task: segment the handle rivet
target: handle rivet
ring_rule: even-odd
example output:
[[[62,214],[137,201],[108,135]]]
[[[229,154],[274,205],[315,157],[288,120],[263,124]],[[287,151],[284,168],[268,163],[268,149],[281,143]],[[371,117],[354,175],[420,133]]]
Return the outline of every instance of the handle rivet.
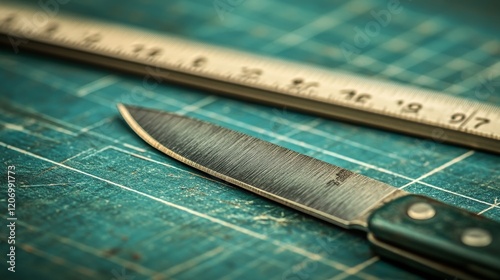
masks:
[[[410,206],[407,212],[408,216],[409,216],[413,219],[418,220],[426,220],[431,218],[435,216],[436,212],[435,210],[430,204],[422,202],[420,202],[414,204]]]
[[[492,243],[492,239],[491,234],[487,231],[483,229],[477,228],[467,228],[463,233],[461,237],[462,242],[466,245],[473,247],[483,247],[487,246]]]

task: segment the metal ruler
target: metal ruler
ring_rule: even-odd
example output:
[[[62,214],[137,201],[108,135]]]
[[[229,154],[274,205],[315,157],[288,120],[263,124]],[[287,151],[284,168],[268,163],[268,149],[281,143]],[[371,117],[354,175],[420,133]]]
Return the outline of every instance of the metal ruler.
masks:
[[[168,80],[234,96],[289,107],[322,115],[430,138],[437,142],[448,142],[493,152],[500,153],[500,108],[498,107],[457,98],[430,91],[385,81],[381,81],[329,69],[285,61],[191,41],[167,35],[91,19],[71,17],[11,4],[0,4],[0,41],[9,45],[15,51],[24,48],[144,75],[144,86],[159,80]]]

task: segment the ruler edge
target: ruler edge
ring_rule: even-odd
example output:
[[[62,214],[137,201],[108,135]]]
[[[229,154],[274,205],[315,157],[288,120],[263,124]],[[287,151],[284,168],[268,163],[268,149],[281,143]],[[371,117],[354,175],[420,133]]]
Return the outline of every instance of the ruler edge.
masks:
[[[384,114],[372,111],[360,109],[345,102],[338,104],[312,98],[308,98],[282,93],[275,89],[271,90],[260,87],[262,89],[272,93],[279,98],[259,98],[254,94],[235,94],[236,91],[215,89],[206,85],[206,81],[214,82],[227,85],[235,85],[258,92],[259,87],[250,87],[244,84],[238,84],[231,81],[222,81],[212,77],[200,75],[192,75],[187,72],[161,68],[165,75],[155,76],[180,84],[202,89],[232,97],[236,96],[250,101],[255,101],[276,106],[288,107],[302,112],[318,114],[325,117],[339,119],[345,121],[368,126],[425,138],[432,141],[440,143],[444,142],[500,154],[500,136],[475,131],[465,128],[465,131],[454,129],[452,125],[445,126],[439,123],[422,122],[417,119],[392,115],[389,111]],[[70,48],[59,45],[54,45],[34,39],[27,39],[31,40],[29,46],[20,48],[42,53],[49,53],[55,56],[83,62],[87,64],[102,66],[109,69],[116,69],[126,73],[141,74],[152,74],[145,71],[136,71],[136,69],[154,65],[154,59],[150,60],[151,64],[146,64],[117,58]],[[282,59],[237,49],[232,49],[218,45],[208,44],[214,48],[234,53],[243,53],[248,56],[257,58],[261,56],[274,62],[309,68],[315,71],[322,71],[350,76],[354,78],[363,79],[373,82],[410,90],[417,91],[419,95],[426,95],[441,99],[465,102],[469,104],[474,104],[483,109],[493,112],[500,110],[498,106],[444,94],[438,91],[421,88],[411,84],[403,84],[395,81],[376,79],[359,74],[347,72],[340,70],[327,68],[323,66]],[[122,24],[112,21],[107,21],[90,17],[86,17],[76,14],[78,19],[95,23],[102,23],[118,29],[130,29],[155,35],[166,36],[156,30],[152,31],[141,27]],[[90,62],[90,60],[70,54],[88,55],[90,57],[99,57],[120,62],[120,66],[125,64],[135,68],[134,70],[124,69],[116,65],[112,66],[103,62],[104,60]],[[32,12],[36,11],[32,6],[22,4],[4,3],[0,6],[8,6],[14,9],[24,9]],[[173,78],[171,73],[179,76],[202,78],[196,85],[186,82],[184,78]],[[0,43],[9,45],[9,38],[13,36],[5,32],[0,27]],[[446,134],[448,139],[433,139],[431,130],[439,129]],[[167,37],[187,43],[194,43],[201,46],[202,42],[187,40],[168,33]],[[340,113],[327,113],[333,109],[344,111],[354,111],[362,116],[354,118],[352,114]],[[394,125],[384,125],[385,122],[379,122],[371,121],[372,118],[379,120],[390,120],[397,123],[401,123],[397,128],[393,128]],[[285,103],[278,97],[284,94],[289,98],[299,101],[294,103],[290,102]],[[65,13],[56,17],[67,21],[71,13]],[[294,105],[294,104],[313,103],[312,107]],[[456,140],[456,138],[469,139],[467,144]],[[494,140],[498,145],[491,146],[485,145]],[[40,50],[40,46],[47,47],[48,51]],[[328,108],[319,110],[310,108],[317,108],[323,106]],[[481,141],[471,141],[475,139],[481,139]],[[423,132],[417,131],[424,128]]]

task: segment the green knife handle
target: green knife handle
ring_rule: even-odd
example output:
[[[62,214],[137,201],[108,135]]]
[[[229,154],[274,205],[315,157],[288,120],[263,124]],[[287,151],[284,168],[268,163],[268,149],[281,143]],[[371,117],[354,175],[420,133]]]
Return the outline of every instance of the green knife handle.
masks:
[[[436,272],[442,276],[448,275],[464,279],[500,279],[500,223],[488,219],[459,208],[454,207],[426,197],[415,195],[409,195],[394,200],[375,210],[371,215],[368,222],[368,226],[370,233],[368,237],[371,242],[376,253],[388,258],[405,263],[418,269],[424,269],[430,272]]]

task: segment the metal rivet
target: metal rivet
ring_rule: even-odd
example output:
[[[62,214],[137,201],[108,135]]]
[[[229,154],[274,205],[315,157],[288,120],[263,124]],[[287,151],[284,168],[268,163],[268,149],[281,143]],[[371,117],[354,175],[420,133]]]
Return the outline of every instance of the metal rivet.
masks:
[[[426,220],[431,218],[435,216],[436,212],[435,210],[430,204],[422,202],[420,202],[414,204],[410,206],[407,212],[408,215],[412,218],[416,220]]]
[[[492,243],[492,238],[489,232],[483,229],[477,228],[469,228],[464,231],[462,235],[461,239],[463,243],[469,246],[476,247],[482,247],[487,246]]]

